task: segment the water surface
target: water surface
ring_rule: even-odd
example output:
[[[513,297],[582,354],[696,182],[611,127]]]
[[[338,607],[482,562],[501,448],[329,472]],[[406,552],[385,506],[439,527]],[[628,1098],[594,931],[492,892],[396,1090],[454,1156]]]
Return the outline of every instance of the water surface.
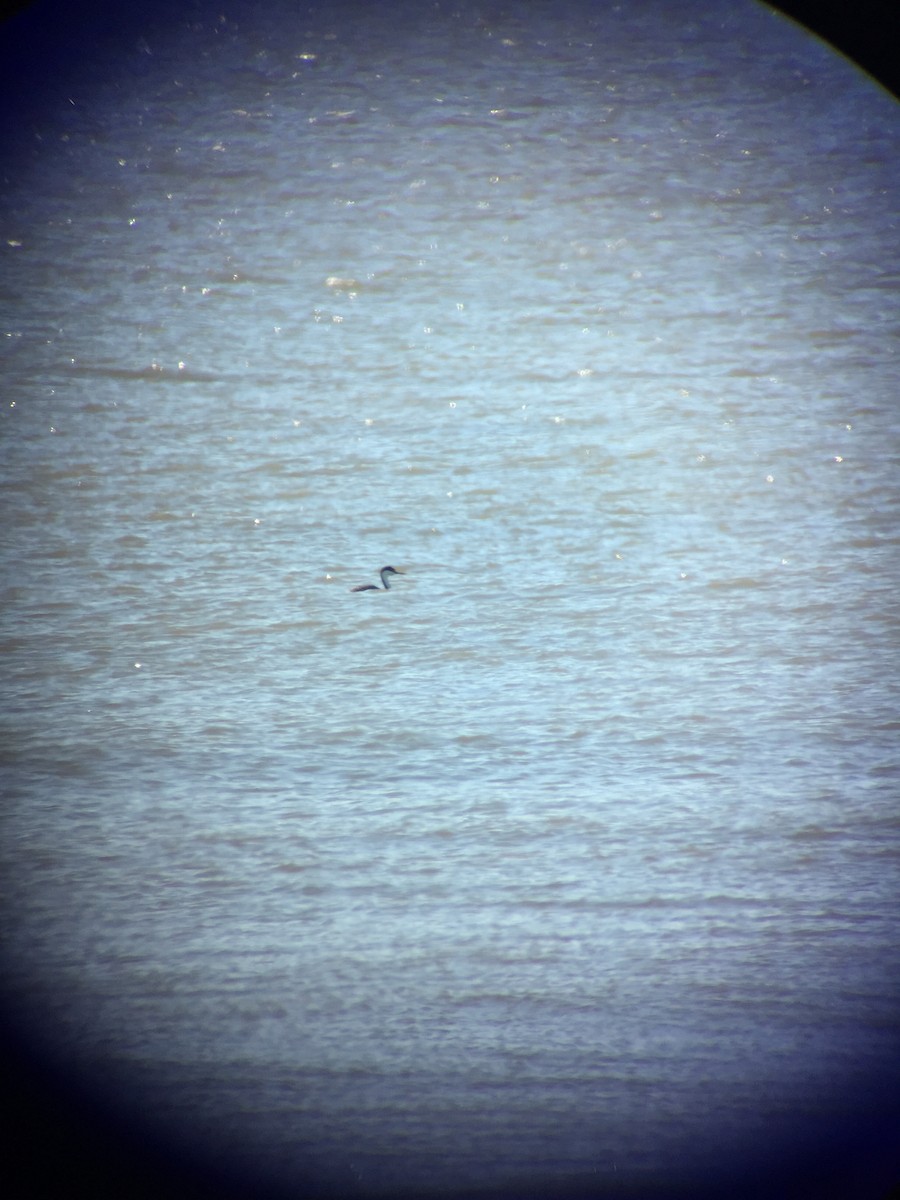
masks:
[[[3,336],[4,961],[8,995],[52,1054],[145,1126],[262,1185],[364,1196],[496,1190],[654,1195],[667,1187],[826,1175],[866,1196],[897,1087],[897,270],[897,105],[844,61],[759,5],[704,5],[344,8],[198,8],[153,23],[24,128],[2,192]],[[350,593],[389,562],[405,573],[388,593]]]

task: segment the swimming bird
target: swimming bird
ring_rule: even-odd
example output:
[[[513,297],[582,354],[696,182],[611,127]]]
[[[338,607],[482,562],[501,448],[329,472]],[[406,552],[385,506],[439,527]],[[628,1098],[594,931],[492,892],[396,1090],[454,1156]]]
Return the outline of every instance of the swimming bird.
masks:
[[[380,575],[384,591],[390,589],[389,575],[400,575],[405,574],[390,566],[386,566],[381,569]],[[352,592],[361,592],[369,590],[382,590],[373,584],[362,584],[351,589]]]

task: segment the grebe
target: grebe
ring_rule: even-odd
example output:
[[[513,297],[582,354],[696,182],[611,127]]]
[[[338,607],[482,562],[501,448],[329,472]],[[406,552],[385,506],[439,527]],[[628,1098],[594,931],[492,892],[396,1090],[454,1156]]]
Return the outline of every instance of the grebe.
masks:
[[[381,569],[380,573],[382,584],[384,590],[390,590],[389,575],[400,575],[405,574],[390,566],[386,566]],[[363,584],[350,589],[353,592],[361,592],[369,590],[382,590],[373,584]]]

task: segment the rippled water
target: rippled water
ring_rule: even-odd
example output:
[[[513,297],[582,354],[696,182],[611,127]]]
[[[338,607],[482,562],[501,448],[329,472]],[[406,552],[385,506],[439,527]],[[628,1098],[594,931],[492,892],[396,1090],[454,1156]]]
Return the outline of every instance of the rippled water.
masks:
[[[897,140],[896,104],[820,45],[754,4],[548,7],[487,14],[473,7],[327,10],[198,10],[147,33],[23,134],[3,198],[4,865],[7,998],[54,1057],[142,1123],[263,1185],[397,1195],[470,1188],[655,1194],[664,1187],[838,1169],[863,1194],[897,1087]],[[350,593],[389,562],[403,572],[389,593]]]

